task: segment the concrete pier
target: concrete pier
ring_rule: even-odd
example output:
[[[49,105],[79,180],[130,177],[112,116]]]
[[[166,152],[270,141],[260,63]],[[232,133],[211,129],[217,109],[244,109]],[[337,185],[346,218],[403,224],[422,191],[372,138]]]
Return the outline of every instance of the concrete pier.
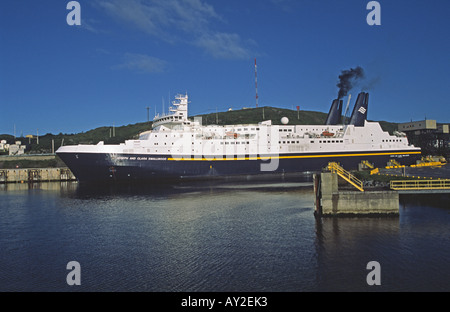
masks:
[[[375,215],[386,216],[399,216],[399,195],[397,191],[371,190],[366,190],[363,192],[356,190],[346,190],[340,189],[338,177],[337,173],[325,172],[320,174],[315,175],[314,191],[316,196],[315,213],[318,216],[371,216]]]
[[[76,179],[72,172],[67,168],[20,168],[16,169],[0,169],[0,183],[30,183],[37,182],[60,181],[71,181]]]

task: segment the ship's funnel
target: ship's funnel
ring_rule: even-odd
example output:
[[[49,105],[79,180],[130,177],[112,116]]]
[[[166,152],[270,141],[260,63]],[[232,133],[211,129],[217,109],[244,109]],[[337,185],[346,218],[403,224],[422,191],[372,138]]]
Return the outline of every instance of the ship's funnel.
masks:
[[[364,126],[364,121],[367,119],[368,101],[369,94],[364,92],[360,92],[362,93],[359,93],[352,113],[349,124],[352,125],[357,126],[359,127]]]
[[[342,106],[343,101],[342,100],[334,99],[333,102],[326,120],[325,125],[336,125],[340,123],[341,122]]]

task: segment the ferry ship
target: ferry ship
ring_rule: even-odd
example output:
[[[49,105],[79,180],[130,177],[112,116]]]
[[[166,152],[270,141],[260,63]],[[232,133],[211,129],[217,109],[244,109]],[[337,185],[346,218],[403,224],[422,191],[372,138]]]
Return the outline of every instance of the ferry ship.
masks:
[[[66,164],[80,182],[124,182],[141,181],[157,183],[164,180],[207,179],[235,176],[272,175],[321,171],[330,161],[339,162],[345,169],[356,169],[361,161],[367,161],[378,167],[385,166],[389,160],[394,159],[404,165],[410,165],[420,158],[421,150],[409,144],[405,134],[397,132],[391,135],[383,130],[378,122],[367,121],[368,93],[361,92],[358,96],[349,123],[341,123],[342,101],[334,100],[324,125],[289,125],[289,120],[283,116],[280,125],[272,124],[271,119],[254,124],[216,125],[202,125],[201,119],[189,120],[188,115],[188,94],[178,94],[172,104],[169,113],[155,116],[151,130],[139,134],[139,138],[112,145],[106,144],[102,141],[95,145],[72,145],[60,147],[56,153]]]

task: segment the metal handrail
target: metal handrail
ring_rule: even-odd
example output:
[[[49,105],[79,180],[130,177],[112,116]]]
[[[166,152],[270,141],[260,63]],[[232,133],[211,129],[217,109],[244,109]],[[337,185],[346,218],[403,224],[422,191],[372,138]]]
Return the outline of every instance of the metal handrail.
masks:
[[[330,162],[328,165],[328,169],[332,172],[336,173],[340,176],[345,180],[354,186],[359,190],[363,192],[364,192],[363,185],[362,181],[358,179],[335,162]]]
[[[390,188],[394,190],[419,190],[442,189],[450,189],[450,179],[437,179],[435,180],[394,180],[390,182]]]

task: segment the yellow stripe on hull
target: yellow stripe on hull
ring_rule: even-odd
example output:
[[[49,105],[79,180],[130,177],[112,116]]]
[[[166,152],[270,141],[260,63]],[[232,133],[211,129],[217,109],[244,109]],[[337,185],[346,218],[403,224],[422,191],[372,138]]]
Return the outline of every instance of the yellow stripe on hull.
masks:
[[[393,153],[369,153],[347,154],[336,154],[314,155],[306,155],[284,156],[270,156],[266,157],[262,156],[254,157],[249,157],[219,158],[191,158],[193,157],[187,158],[174,158],[170,157],[166,160],[173,161],[182,161],[180,160],[189,161],[215,161],[248,160],[258,160],[281,159],[288,159],[311,158],[336,157],[348,157],[363,156],[398,155],[406,155],[421,154],[421,152],[397,152]]]

